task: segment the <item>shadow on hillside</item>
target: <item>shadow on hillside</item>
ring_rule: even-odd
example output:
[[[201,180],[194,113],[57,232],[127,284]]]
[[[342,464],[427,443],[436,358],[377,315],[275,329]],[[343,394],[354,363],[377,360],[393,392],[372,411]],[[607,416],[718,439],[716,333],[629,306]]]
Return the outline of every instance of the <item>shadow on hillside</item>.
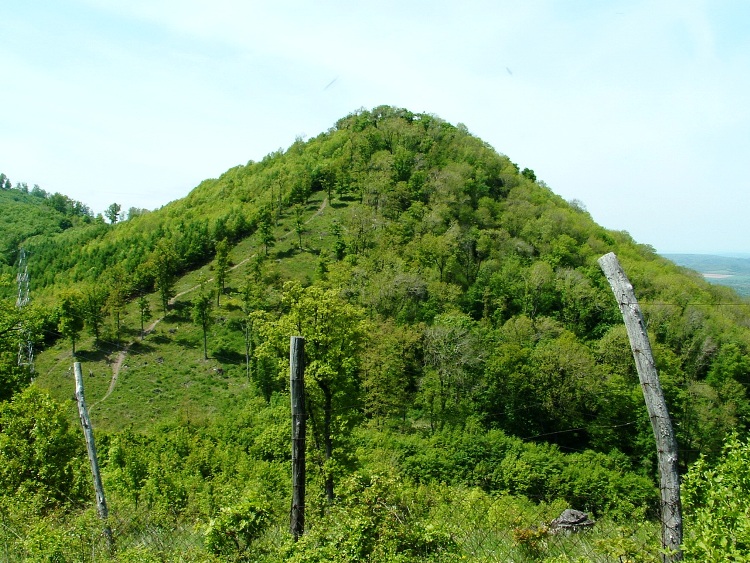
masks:
[[[183,301],[178,301],[170,306],[169,314],[165,317],[165,321],[172,322],[178,322],[188,320],[190,316],[190,310],[192,303],[188,300]]]
[[[106,347],[108,348],[93,349],[95,350],[80,349],[76,351],[75,361],[83,363],[86,362],[104,362],[110,354],[117,351],[117,348],[113,347]]]
[[[241,310],[241,306],[235,302],[227,300],[227,301],[222,302],[222,303],[221,307],[228,312],[231,312]]]
[[[130,349],[129,348],[129,353],[133,355],[142,355],[155,352],[157,348],[143,341],[138,341],[134,342]],[[152,343],[155,339],[151,339]]]
[[[245,363],[245,355],[233,350],[229,350],[222,347],[214,350],[212,355],[214,359],[224,364],[238,365]]]
[[[197,347],[196,343],[192,339],[185,337],[179,336],[174,338],[174,343],[184,348],[189,349],[193,349]]]
[[[297,246],[293,246],[284,251],[280,250],[275,253],[275,259],[285,259],[290,258],[297,254],[302,253]]]
[[[153,334],[147,337],[149,340],[155,344],[167,344],[171,341],[170,338],[163,334]]]

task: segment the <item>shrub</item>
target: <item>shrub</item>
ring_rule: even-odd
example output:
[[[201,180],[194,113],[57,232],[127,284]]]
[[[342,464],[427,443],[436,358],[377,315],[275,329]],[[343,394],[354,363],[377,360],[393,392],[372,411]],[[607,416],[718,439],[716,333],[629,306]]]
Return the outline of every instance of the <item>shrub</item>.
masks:
[[[734,434],[726,442],[721,457],[714,463],[702,456],[689,470],[683,481],[683,497],[685,509],[685,529],[687,533],[684,539],[683,548],[686,560],[706,562],[745,561],[750,560],[750,442],[742,442]]]
[[[254,499],[245,499],[236,505],[220,509],[219,515],[210,522],[205,534],[205,545],[209,552],[217,555],[241,557],[266,528],[269,522],[270,512],[265,502]]]
[[[14,396],[11,402],[0,404],[0,496],[9,499],[13,497],[43,512],[60,505],[79,502],[85,497],[88,486],[86,472],[81,469],[87,464],[82,434],[76,434],[75,429],[70,428],[66,415],[62,407],[34,386]]]

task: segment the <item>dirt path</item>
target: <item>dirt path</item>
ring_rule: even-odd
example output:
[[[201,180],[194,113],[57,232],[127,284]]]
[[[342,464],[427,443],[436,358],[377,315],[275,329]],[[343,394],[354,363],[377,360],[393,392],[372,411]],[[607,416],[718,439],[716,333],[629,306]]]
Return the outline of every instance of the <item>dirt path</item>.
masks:
[[[97,405],[107,399],[112,393],[117,385],[118,377],[125,359],[130,348],[134,345],[136,341],[131,341],[124,346],[123,350],[119,351],[114,363],[112,365],[113,374],[107,391],[101,399],[90,405],[89,409],[93,409]],[[144,329],[143,337],[144,337],[152,332],[156,326],[163,318],[162,316],[154,321]]]
[[[93,409],[97,405],[107,399],[112,393],[116,387],[120,371],[129,350],[137,341],[131,341],[118,353],[114,363],[112,365],[112,377],[107,391],[103,397],[98,401],[90,405],[89,409]],[[177,298],[181,297],[199,288],[201,284],[198,284],[178,293],[168,301],[171,306],[175,303]],[[321,215],[328,204],[328,199],[326,196],[318,209],[304,224],[307,224],[317,217]],[[151,333],[157,325],[165,317],[160,317],[146,327],[142,337],[144,337]],[[236,264],[229,269],[231,271],[235,270],[253,258],[257,254],[252,254]],[[280,239],[283,240],[296,231],[292,230],[284,234]],[[206,283],[213,281],[213,278],[207,278]]]

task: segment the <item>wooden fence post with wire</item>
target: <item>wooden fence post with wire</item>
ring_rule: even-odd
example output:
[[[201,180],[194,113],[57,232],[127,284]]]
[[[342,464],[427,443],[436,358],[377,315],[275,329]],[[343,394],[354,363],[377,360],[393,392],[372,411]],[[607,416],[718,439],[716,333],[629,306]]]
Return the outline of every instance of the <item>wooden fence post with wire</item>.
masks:
[[[75,386],[75,397],[77,402],[79,414],[84,433],[88,455],[91,467],[96,495],[97,511],[99,516],[104,522],[104,528],[103,532],[107,541],[108,549],[113,550],[114,546],[114,542],[111,529],[108,522],[108,510],[105,496],[100,474],[93,432],[85,400],[82,372],[80,362],[74,362]]]
[[[304,338],[297,336],[292,336],[290,340],[290,383],[292,426],[292,503],[290,517],[290,529],[295,541],[304,533],[305,489],[305,478],[306,420],[304,389]]]
[[[655,438],[658,458],[661,500],[662,559],[665,563],[682,560],[681,546],[682,540],[682,516],[679,479],[677,463],[677,444],[655,365],[644,319],[634,293],[633,287],[620,265],[615,253],[609,253],[599,258],[598,262],[612,289],[625,323],[641,386]]]

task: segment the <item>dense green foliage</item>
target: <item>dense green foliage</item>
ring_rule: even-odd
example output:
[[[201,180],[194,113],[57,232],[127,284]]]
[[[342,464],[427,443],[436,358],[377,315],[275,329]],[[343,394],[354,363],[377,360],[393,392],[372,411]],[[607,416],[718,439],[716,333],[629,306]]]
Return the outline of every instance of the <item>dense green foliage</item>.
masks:
[[[713,461],[703,457],[691,467],[683,482],[684,499],[687,512],[685,551],[687,560],[704,562],[747,561],[750,556],[750,443],[738,439],[736,435],[728,439],[720,459]]]
[[[32,387],[21,393],[16,394],[10,402],[0,403],[0,487],[2,502],[0,509],[5,512],[20,504],[25,508],[38,512],[45,512],[53,508],[68,504],[76,505],[82,501],[85,474],[80,471],[85,455],[75,431],[70,425],[62,408],[39,390]]]
[[[23,389],[31,380],[31,372],[28,363],[28,344],[33,345],[42,340],[42,334],[48,314],[44,309],[32,304],[19,308],[15,298],[4,296],[11,295],[15,287],[7,276],[0,275],[0,402],[10,399],[13,394]]]
[[[77,226],[78,230],[91,231],[85,227],[98,223],[88,207],[59,193],[49,194],[35,185],[30,191],[25,184],[19,184],[13,189],[4,174],[0,174],[6,187],[0,189],[0,274],[11,272],[16,273],[14,269],[17,263],[19,247],[24,246],[34,237],[50,240],[54,240],[58,234]]]
[[[135,530],[121,533],[121,557],[136,560],[182,560],[409,561],[544,559],[562,561],[596,552],[639,561],[655,554],[654,518],[657,498],[653,440],[622,319],[596,259],[614,250],[633,283],[645,313],[662,382],[676,426],[684,471],[703,454],[717,454],[729,432],[746,433],[750,408],[750,316],[746,301],[667,262],[623,232],[603,230],[582,208],[559,199],[528,167],[524,171],[467,131],[433,116],[382,106],[346,116],[327,132],[202,183],[184,199],[111,225],[95,221],[26,240],[32,277],[48,312],[40,314],[47,348],[38,358],[38,383],[61,402],[70,396],[71,344],[90,370],[86,381],[96,427],[101,429],[104,479],[119,517],[159,539],[149,544]],[[289,493],[288,342],[293,333],[306,337],[308,421],[308,533],[296,545],[286,532]],[[564,551],[544,526],[568,506],[588,511],[601,522],[590,538]],[[9,539],[17,553],[34,553],[27,540],[45,522],[8,512],[8,523],[24,541]],[[59,510],[55,531],[88,526],[75,500]],[[480,532],[494,538],[489,554],[472,547]],[[15,310],[9,301],[0,319],[16,327]]]

